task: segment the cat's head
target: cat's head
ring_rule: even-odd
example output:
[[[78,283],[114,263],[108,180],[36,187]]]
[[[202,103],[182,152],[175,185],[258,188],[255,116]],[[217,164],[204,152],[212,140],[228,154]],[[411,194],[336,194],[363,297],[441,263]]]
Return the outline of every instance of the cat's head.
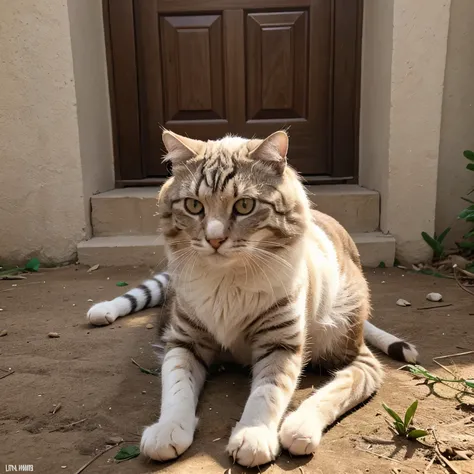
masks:
[[[158,208],[162,229],[168,248],[169,258],[184,260],[191,255],[214,266],[240,265],[245,264],[245,258],[252,255],[257,261],[297,244],[303,235],[307,226],[309,209],[307,197],[295,171],[287,165],[288,135],[280,130],[264,140],[227,136],[219,140],[206,142],[183,137],[166,130],[163,134],[163,141],[168,152],[164,159],[172,163],[173,176],[163,186],[158,198]]]

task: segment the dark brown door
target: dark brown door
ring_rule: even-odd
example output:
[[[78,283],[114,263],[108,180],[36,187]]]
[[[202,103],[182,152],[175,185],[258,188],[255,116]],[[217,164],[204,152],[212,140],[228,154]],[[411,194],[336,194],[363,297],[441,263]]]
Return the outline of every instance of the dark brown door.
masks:
[[[127,10],[133,17],[135,59],[130,59],[130,66],[135,60],[138,113],[133,114],[135,135],[139,129],[138,157],[125,156],[120,152],[121,179],[160,177],[168,173],[160,159],[162,148],[160,126],[199,139],[215,139],[229,133],[250,137],[265,137],[279,128],[289,129],[290,145],[289,160],[303,175],[353,178],[357,143],[358,33],[360,16],[359,1],[352,0],[134,0],[133,8],[125,7],[126,0],[109,0],[109,8]],[[121,52],[115,52],[112,43],[115,83],[118,78],[115,64]],[[110,11],[110,24],[113,44],[115,19]],[[115,101],[123,101],[117,93],[115,84]],[[120,130],[120,113],[116,124]],[[122,86],[128,97],[131,92]],[[340,101],[336,98],[339,91],[342,96]],[[118,146],[121,141],[119,129]]]

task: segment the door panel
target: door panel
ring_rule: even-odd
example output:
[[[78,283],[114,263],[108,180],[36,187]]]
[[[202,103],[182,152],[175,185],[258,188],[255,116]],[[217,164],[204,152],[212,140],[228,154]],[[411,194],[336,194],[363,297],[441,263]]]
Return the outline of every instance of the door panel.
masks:
[[[200,0],[116,0],[108,0],[110,6],[133,1],[135,40],[140,127],[140,149],[142,177],[167,176],[167,170],[158,157],[164,152],[161,140],[161,126],[202,140],[218,138],[228,133],[264,137],[279,129],[286,128],[290,135],[289,162],[304,175],[346,176],[353,175],[357,136],[357,79],[360,0]],[[333,149],[344,152],[342,157],[333,156]],[[339,90],[343,95],[337,102],[334,95]],[[121,83],[123,79],[115,77],[115,82]]]
[[[307,84],[307,64],[308,24],[306,11],[294,12],[258,13],[247,15],[246,55],[247,59],[247,119],[282,118],[306,118]]]
[[[214,119],[223,119],[225,115],[224,98],[223,55],[222,32],[222,15],[203,15],[195,16],[161,17],[161,38],[163,65],[164,86],[166,91],[164,95],[165,111],[164,116],[166,121]]]

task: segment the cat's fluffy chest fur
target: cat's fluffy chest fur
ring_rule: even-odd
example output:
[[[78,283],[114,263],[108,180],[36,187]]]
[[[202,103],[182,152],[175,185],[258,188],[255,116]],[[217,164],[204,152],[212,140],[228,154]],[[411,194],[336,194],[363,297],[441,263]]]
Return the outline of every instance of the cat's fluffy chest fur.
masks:
[[[250,270],[231,275],[226,272],[210,272],[204,268],[196,268],[188,276],[181,278],[175,288],[178,301],[186,306],[190,311],[214,337],[217,342],[224,348],[234,350],[242,347],[241,327],[249,317],[259,314],[290,293],[308,277],[304,267],[304,262],[301,262],[301,267],[298,272],[294,272],[291,276],[273,271],[268,271],[267,278],[262,278],[261,274],[253,275]]]
[[[280,261],[272,261],[270,265],[259,262],[239,272],[230,273],[224,268],[220,271],[208,269],[197,264],[186,274],[181,273],[174,284],[178,301],[201,323],[224,349],[229,349],[237,361],[248,363],[251,359],[251,349],[244,339],[242,330],[249,318],[264,311],[299,288],[298,304],[307,321],[302,322],[310,329],[310,335],[316,327],[317,318],[322,325],[337,325],[338,314],[331,314],[331,309],[338,298],[340,285],[339,267],[333,247],[327,239],[319,234],[315,225],[315,230],[309,233],[299,246],[283,253]],[[309,282],[316,273],[318,278],[313,280],[310,286],[315,290],[308,296],[306,290]],[[318,272],[314,272],[314,268],[318,268]]]

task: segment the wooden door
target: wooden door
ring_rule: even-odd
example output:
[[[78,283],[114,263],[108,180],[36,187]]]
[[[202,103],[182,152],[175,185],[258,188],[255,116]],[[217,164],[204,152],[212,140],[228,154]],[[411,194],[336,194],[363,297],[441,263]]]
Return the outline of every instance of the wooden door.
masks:
[[[134,58],[130,60],[129,88],[136,79],[136,111],[133,115],[132,134],[129,129],[126,143],[130,145],[138,130],[139,139],[134,156],[120,152],[119,163],[122,180],[165,176],[167,171],[160,159],[162,148],[160,126],[197,139],[215,139],[229,133],[250,137],[264,137],[281,128],[288,128],[290,136],[289,162],[306,176],[342,179],[354,177],[357,137],[357,105],[360,8],[357,0],[135,0],[109,0],[111,37],[124,32],[124,16],[132,16],[133,21],[127,34],[134,42]],[[115,53],[112,45],[115,83],[118,78],[115,64],[121,52]],[[124,102],[118,95],[115,85],[115,101]],[[127,96],[133,95],[129,89],[122,86]],[[130,100],[123,108],[131,112]],[[125,118],[130,127],[130,112]],[[119,129],[118,146],[121,139]]]

